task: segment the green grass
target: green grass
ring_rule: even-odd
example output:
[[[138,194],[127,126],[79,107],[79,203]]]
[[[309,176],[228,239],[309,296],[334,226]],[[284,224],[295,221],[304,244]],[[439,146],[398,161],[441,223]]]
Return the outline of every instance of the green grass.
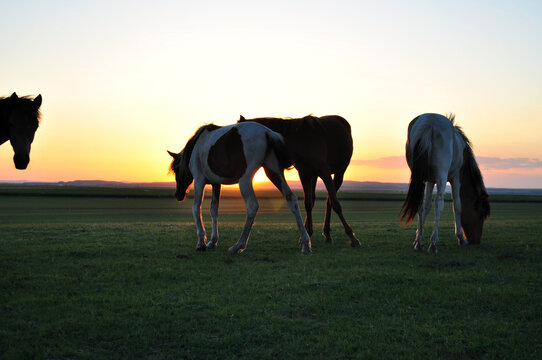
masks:
[[[293,218],[282,200],[270,197],[260,200],[260,208],[246,252],[232,256],[226,252],[240,234],[244,218],[244,204],[236,199],[222,199],[219,222],[221,239],[217,251],[197,253],[195,229],[191,213],[191,201],[179,203],[172,199],[158,196],[135,197],[25,196],[0,196],[0,359],[98,359],[125,358],[148,359],[299,359],[400,358],[489,359],[500,358],[529,359],[542,357],[542,250],[542,202],[493,202],[492,215],[485,227],[482,245],[458,248],[454,239],[451,206],[447,203],[441,220],[439,254],[413,252],[414,226],[404,228],[397,223],[401,200],[379,201],[377,196],[371,200],[342,201],[343,209],[362,244],[362,249],[351,249],[335,215],[331,224],[335,241],[332,245],[323,244],[320,233],[324,202],[317,201],[312,256],[301,256]],[[208,201],[204,202],[204,219],[209,231]]]

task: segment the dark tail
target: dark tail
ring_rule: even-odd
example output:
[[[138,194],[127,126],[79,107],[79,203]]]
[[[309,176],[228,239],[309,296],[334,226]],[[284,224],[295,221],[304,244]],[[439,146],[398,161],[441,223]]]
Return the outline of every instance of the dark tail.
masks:
[[[269,147],[268,146],[268,151],[273,151],[277,158],[280,166],[284,169],[291,168],[295,163],[295,158],[293,153],[286,145],[281,135],[274,133],[266,133],[266,136]]]
[[[424,148],[423,141],[418,141],[415,146],[412,154],[411,165],[411,177],[407,196],[402,207],[400,220],[404,223],[405,226],[411,223],[414,219],[423,200],[425,187],[425,182],[429,176],[429,160],[430,152],[428,148]]]

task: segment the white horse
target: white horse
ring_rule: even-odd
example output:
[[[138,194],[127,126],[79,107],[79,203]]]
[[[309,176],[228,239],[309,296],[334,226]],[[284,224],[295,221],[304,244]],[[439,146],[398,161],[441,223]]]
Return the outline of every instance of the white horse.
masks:
[[[184,199],[190,184],[194,181],[194,197],[193,214],[196,224],[198,240],[196,250],[215,249],[218,242],[218,209],[221,184],[238,184],[245,203],[247,215],[243,231],[237,243],[229,249],[230,253],[242,252],[246,247],[252,226],[259,206],[252,185],[253,176],[258,169],[263,166],[266,174],[271,181],[282,193],[295,217],[300,234],[300,242],[303,254],[311,253],[310,237],[304,227],[296,197],[284,179],[283,170],[293,165],[293,159],[283,140],[282,136],[257,123],[249,122],[222,127],[213,124],[200,127],[188,141],[184,149],[178,154],[167,151],[173,158],[170,168],[176,175],[176,197],[180,202]],[[201,215],[201,207],[205,184],[212,184],[211,216],[213,228],[210,242],[206,242],[206,235]]]
[[[435,221],[429,251],[436,253],[437,249],[439,218],[444,205],[444,194],[447,181],[451,183],[453,208],[455,220],[455,234],[460,245],[480,242],[484,220],[490,215],[490,209],[487,192],[483,182],[482,176],[473,154],[471,144],[459,126],[454,124],[454,114],[447,117],[436,114],[423,114],[412,120],[409,125],[406,147],[406,158],[411,171],[411,178],[408,193],[401,212],[401,219],[407,225],[412,221],[418,212],[418,227],[416,233],[416,238],[413,245],[416,250],[422,250],[424,242],[424,224],[426,216],[430,210],[433,190],[435,183],[437,187],[435,203]],[[424,184],[425,186],[425,201],[424,198]]]

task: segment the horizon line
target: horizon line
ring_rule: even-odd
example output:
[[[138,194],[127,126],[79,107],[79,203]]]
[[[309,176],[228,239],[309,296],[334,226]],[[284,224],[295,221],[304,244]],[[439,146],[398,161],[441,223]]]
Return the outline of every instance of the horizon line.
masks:
[[[176,181],[136,181],[114,180],[85,179],[71,180],[48,181],[30,180],[4,180],[0,179],[0,185],[26,185],[30,186],[34,185],[50,185],[79,184],[84,187],[100,186],[104,187],[115,184],[120,185],[137,185],[141,186],[150,185],[161,185],[161,187],[173,187]],[[406,182],[392,182],[370,181],[345,180],[342,185],[350,185],[350,189],[341,188],[341,190],[352,191],[352,185],[357,185],[361,186],[370,184],[374,185],[404,187],[410,185]],[[507,190],[542,191],[542,187],[487,187],[487,189],[498,190]],[[268,180],[266,181],[259,181],[253,182],[254,188],[266,186],[274,188],[274,185]],[[296,188],[301,186],[300,180],[288,180],[288,184],[295,184]],[[321,190],[325,190],[325,187],[320,178],[316,186]],[[227,188],[236,187],[239,184],[232,184],[230,185],[222,185]],[[401,192],[404,189],[394,189]],[[447,190],[450,186],[448,183]]]

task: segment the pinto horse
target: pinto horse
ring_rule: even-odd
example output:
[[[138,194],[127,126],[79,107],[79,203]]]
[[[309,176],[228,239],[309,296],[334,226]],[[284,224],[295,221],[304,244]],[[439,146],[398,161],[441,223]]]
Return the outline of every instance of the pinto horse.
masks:
[[[304,194],[304,203],[306,212],[305,227],[311,237],[313,233],[312,211],[315,201],[315,193],[317,178],[320,177],[326,187],[328,194],[325,217],[322,234],[326,242],[331,243],[332,239],[330,231],[331,208],[337,213],[349,238],[351,246],[355,248],[360,247],[360,242],[355,236],[351,228],[343,216],[342,209],[336,194],[342,184],[344,174],[350,162],[353,151],[353,143],[350,124],[343,118],[339,116],[331,116],[315,117],[310,115],[302,118],[293,119],[271,118],[263,118],[245,119],[242,115],[237,123],[254,122],[262,124],[283,136],[288,146],[295,154],[295,167],[298,171]]]
[[[0,97],[0,145],[9,140],[14,151],[14,163],[16,168],[20,170],[26,169],[30,159],[30,154],[31,144],[34,138],[35,132],[39,125],[40,112],[39,111],[42,101],[41,94],[33,99],[26,97],[19,97],[15,92],[9,97]]]
[[[246,247],[252,226],[259,206],[252,185],[253,176],[258,169],[263,166],[268,177],[284,196],[291,211],[294,215],[300,232],[300,242],[303,254],[309,254],[311,250],[310,238],[303,225],[296,197],[284,179],[283,171],[292,165],[292,157],[283,140],[282,136],[257,123],[245,123],[222,127],[211,124],[200,127],[188,141],[183,150],[177,154],[167,151],[173,158],[170,169],[176,176],[176,197],[179,202],[185,198],[189,185],[194,181],[194,195],[193,214],[196,224],[198,240],[196,250],[215,249],[218,242],[218,209],[221,184],[238,184],[246,206],[247,215],[243,231],[237,243],[228,249],[230,253],[242,252]],[[206,183],[212,185],[211,215],[212,219],[212,236],[210,242],[206,242],[206,235],[201,215],[201,207]]]
[[[448,118],[437,114],[423,114],[412,120],[409,125],[406,147],[406,159],[411,171],[411,178],[407,196],[401,211],[401,220],[408,226],[418,212],[418,226],[415,240],[413,244],[416,250],[422,250],[424,242],[424,225],[425,219],[431,207],[433,188],[437,184],[437,191],[435,201],[435,220],[429,252],[437,252],[439,218],[444,205],[444,193],[447,181],[451,183],[453,209],[455,220],[455,232],[459,245],[480,243],[484,221],[490,214],[490,207],[487,193],[480,170],[474,157],[470,140],[466,136],[460,127],[454,124],[455,116],[451,114]]]

